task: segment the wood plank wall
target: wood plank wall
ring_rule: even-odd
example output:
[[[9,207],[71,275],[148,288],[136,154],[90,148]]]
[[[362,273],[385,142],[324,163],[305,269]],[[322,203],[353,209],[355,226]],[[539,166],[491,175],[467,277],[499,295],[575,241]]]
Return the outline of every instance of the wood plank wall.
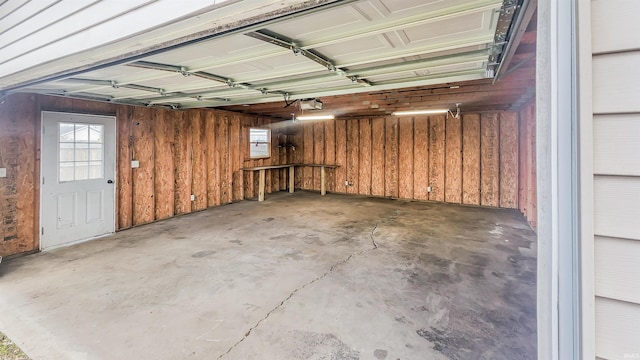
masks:
[[[405,118],[374,118],[339,120],[272,127],[272,155],[269,159],[248,160],[248,127],[273,125],[271,119],[218,110],[197,110],[179,111],[119,105],[29,94],[15,94],[5,98],[0,106],[0,167],[7,167],[7,178],[0,178],[0,256],[38,250],[39,222],[40,116],[42,110],[112,115],[117,117],[117,203],[116,226],[118,230],[257,196],[258,177],[253,172],[243,171],[242,167],[289,163],[318,163],[339,164],[338,168],[327,171],[327,190],[331,192],[434,201],[520,209],[535,227],[535,104],[530,104],[519,113],[509,112],[464,115],[460,120],[440,116]],[[295,186],[300,189],[320,191],[320,170],[312,168],[296,171]],[[287,189],[287,170],[267,170],[266,192],[273,192]],[[132,169],[130,165],[133,159],[140,161],[140,168]]]
[[[304,136],[296,136],[296,148],[304,148],[304,163],[312,160],[318,163],[335,163],[340,166],[330,172],[328,188],[339,193],[434,201],[518,209],[520,192],[531,187],[520,188],[519,152],[524,142],[520,140],[519,125],[519,114],[515,111],[478,114],[467,114],[458,119],[443,116],[401,117],[353,119],[324,122],[324,127],[311,123],[298,124]],[[303,189],[319,191],[318,174],[310,170],[305,170],[300,185]],[[527,200],[534,200],[535,196],[528,195]],[[335,148],[335,154],[326,150]],[[534,150],[528,150],[528,154],[534,154]]]
[[[23,94],[9,95],[0,106],[0,167],[7,167],[8,178],[0,178],[0,256],[29,252],[38,249],[40,144],[40,114],[41,110],[109,115],[115,115],[117,119],[117,151],[116,228],[120,230],[143,224],[256,196],[253,173],[240,170],[240,168],[287,161],[286,147],[279,148],[280,139],[287,139],[287,135],[281,136],[281,130],[273,130],[275,157],[263,160],[248,160],[248,146],[245,146],[248,127],[270,124],[271,120],[232,112],[208,110],[179,111],[118,105],[65,98]],[[287,185],[274,172],[268,182],[268,191],[278,191]],[[130,165],[133,159],[140,161],[140,168],[132,169]],[[191,201],[192,193],[196,198]]]

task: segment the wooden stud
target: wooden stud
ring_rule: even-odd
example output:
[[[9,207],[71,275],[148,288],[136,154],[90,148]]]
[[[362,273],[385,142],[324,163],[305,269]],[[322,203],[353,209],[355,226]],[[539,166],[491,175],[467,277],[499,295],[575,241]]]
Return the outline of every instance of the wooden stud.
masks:
[[[151,112],[157,110],[140,107],[134,107],[134,113],[133,140],[133,150],[135,155],[135,159],[139,161],[139,168],[134,169],[133,174],[133,224],[137,225],[149,223],[154,221],[155,212],[154,172],[154,137],[153,122],[151,118]]]
[[[331,120],[324,122],[325,143],[324,150],[325,150],[324,161],[326,164],[333,165],[336,163],[336,148],[335,125],[335,120]],[[335,191],[335,170],[331,170],[327,173],[326,186],[328,191]]]
[[[325,171],[325,167],[323,166],[320,167],[321,173],[321,195],[324,196],[326,195],[326,187],[325,182],[326,178]]]
[[[390,117],[385,119],[385,196],[397,198],[399,193],[398,184],[398,119],[394,117]]]
[[[445,155],[445,115],[438,115],[436,116],[430,116],[429,123],[429,174],[429,186],[431,187],[431,191],[429,194],[429,200],[436,201],[444,201],[445,171],[444,165]]]
[[[413,125],[414,121],[412,117],[403,117],[399,119],[399,162],[398,166],[399,172],[398,176],[399,188],[399,197],[401,198],[410,199],[414,197],[414,185],[413,181],[414,177],[414,171],[413,167],[414,163]]]
[[[259,171],[259,196],[258,201],[262,202],[265,198],[265,184],[266,180],[265,179],[266,175],[266,170],[262,169],[260,170]]]
[[[359,124],[358,120],[353,119],[351,120],[346,120],[347,133],[346,138],[347,142],[346,146],[347,158],[347,168],[346,179],[350,184],[346,189],[347,194],[358,194],[359,190],[359,153],[360,149],[359,144]]]
[[[454,203],[462,203],[462,133],[461,120],[451,116],[446,121],[446,139],[445,146],[446,150],[445,161],[445,202]]]
[[[294,193],[295,189],[295,166],[291,165],[293,166],[289,166],[289,193]]]
[[[179,111],[171,111],[167,113],[173,117],[174,125],[175,138],[174,157],[174,182],[175,180],[174,194],[175,214],[183,214],[191,212],[191,161],[190,157],[191,151],[191,122],[184,118],[184,113]]]
[[[463,127],[463,174],[462,178],[463,182],[462,189],[463,189],[462,202],[464,204],[480,205],[480,116],[477,114],[465,114],[462,119]]]
[[[386,140],[385,131],[385,118],[376,118],[372,120],[372,140],[371,177],[371,194],[375,196],[385,196],[385,138]]]
[[[173,119],[169,114],[169,110],[158,109],[154,109],[152,116],[152,121],[154,124],[154,167],[155,193],[155,220],[168,218],[174,216],[174,158],[173,154],[174,132],[174,126]]]
[[[497,113],[481,114],[481,191],[480,204],[486,206],[497,207],[499,204],[499,124]]]
[[[314,153],[313,164],[323,164],[325,160],[324,157],[325,134],[324,133],[324,121],[319,121],[314,124],[313,134],[314,138]],[[319,167],[313,167],[313,189],[317,191],[321,190],[321,176]]]
[[[371,143],[372,137],[372,128],[370,119],[360,119],[359,122],[359,151],[358,184],[359,194],[364,195],[371,195],[372,167],[372,147]]]
[[[427,187],[429,186],[428,167],[428,157],[429,159],[428,146],[429,138],[428,134],[429,120],[427,116],[414,117],[414,161],[413,166],[414,186],[414,199],[427,200],[428,196]]]
[[[207,111],[205,114],[205,137],[207,153],[206,157],[207,175],[207,205],[211,207],[220,205],[220,191],[219,154],[219,150],[216,144],[218,140],[216,132],[216,119],[214,111]]]
[[[314,123],[303,123],[304,143],[304,153],[303,162],[306,164],[312,164],[314,159]],[[308,190],[313,190],[313,168],[309,167],[305,167],[301,169],[303,174],[303,189]]]
[[[347,180],[347,155],[346,120],[336,120],[335,124],[336,140],[336,163],[339,167],[335,169],[336,179],[335,191],[341,193],[346,193],[348,188],[344,185]]]
[[[511,112],[500,113],[500,182],[499,186],[500,200],[500,207],[509,208],[517,208],[518,202],[518,132],[517,113]]]
[[[131,166],[132,156],[132,137],[133,107],[129,106],[122,106],[118,108],[116,117],[117,121],[116,127],[119,138],[118,143],[117,180],[117,192],[118,214],[117,229],[120,230],[132,227],[133,223],[132,186],[132,170]]]

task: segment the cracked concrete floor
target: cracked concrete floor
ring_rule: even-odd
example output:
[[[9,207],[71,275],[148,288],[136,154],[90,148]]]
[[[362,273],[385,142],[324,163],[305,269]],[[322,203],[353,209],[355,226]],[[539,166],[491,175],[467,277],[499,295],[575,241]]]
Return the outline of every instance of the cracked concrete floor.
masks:
[[[299,192],[273,194],[263,203],[246,201],[127,230],[99,240],[4,262],[0,265],[0,328],[34,359],[371,359],[536,359],[535,286],[535,235],[518,211],[415,202]]]

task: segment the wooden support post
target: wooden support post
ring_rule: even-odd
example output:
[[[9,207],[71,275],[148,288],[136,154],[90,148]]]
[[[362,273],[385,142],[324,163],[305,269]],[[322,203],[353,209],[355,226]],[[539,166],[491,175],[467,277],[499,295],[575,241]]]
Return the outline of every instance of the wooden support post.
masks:
[[[261,169],[260,171],[259,169],[259,196],[258,201],[262,202],[265,198],[265,175],[266,171],[265,169]]]
[[[294,193],[295,184],[295,180],[294,171],[295,166],[291,165],[290,167],[289,165],[289,193]]]
[[[325,167],[323,166],[321,166],[321,194],[322,196],[326,195],[326,190],[325,181],[326,177],[325,172]]]

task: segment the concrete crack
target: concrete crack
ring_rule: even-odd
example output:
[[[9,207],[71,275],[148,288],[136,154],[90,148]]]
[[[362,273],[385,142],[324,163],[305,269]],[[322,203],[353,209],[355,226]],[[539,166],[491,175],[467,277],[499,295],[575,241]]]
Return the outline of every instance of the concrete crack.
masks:
[[[293,297],[296,293],[328,276],[331,273],[338,267],[347,263],[352,258],[369,252],[378,249],[378,245],[375,240],[374,235],[375,231],[377,230],[378,224],[376,223],[371,232],[370,237],[373,246],[374,247],[350,254],[346,259],[334,264],[326,271],[323,274],[293,290],[290,294],[271,310],[263,317],[256,322],[256,324],[249,329],[240,340],[235,343],[225,352],[218,356],[218,360],[223,358],[250,336],[253,330],[257,328],[263,322],[269,318],[273,313],[279,309]]]

